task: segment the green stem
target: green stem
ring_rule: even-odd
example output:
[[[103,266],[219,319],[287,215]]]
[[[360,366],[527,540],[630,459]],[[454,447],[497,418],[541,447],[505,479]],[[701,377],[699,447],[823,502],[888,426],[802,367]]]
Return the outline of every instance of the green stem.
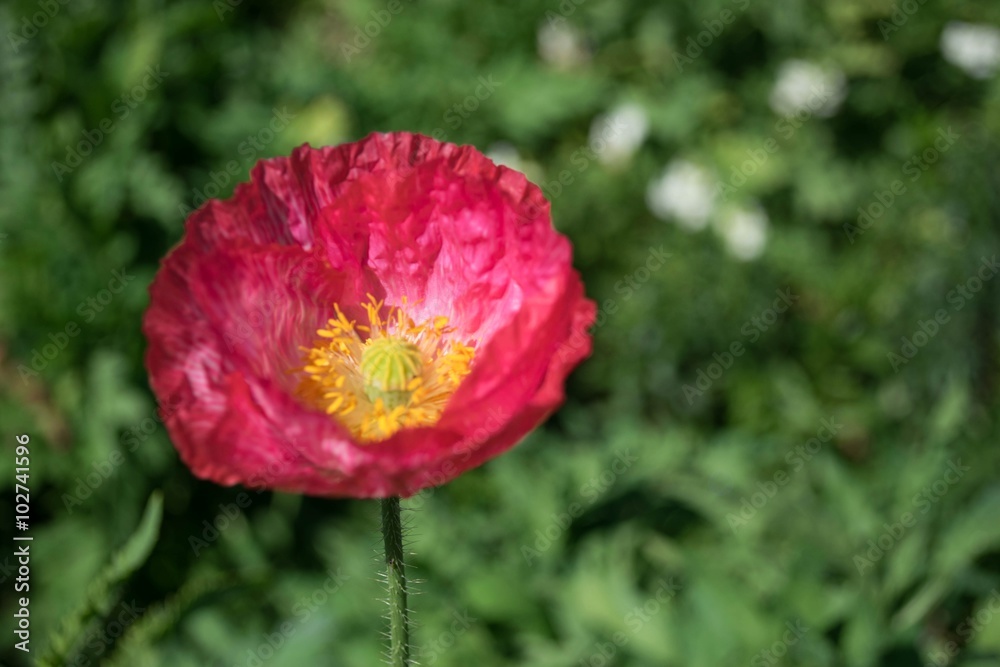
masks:
[[[409,667],[410,661],[409,626],[405,572],[400,513],[400,499],[396,497],[381,499],[381,525],[384,541],[388,594],[390,630],[390,643],[389,664],[393,667]]]

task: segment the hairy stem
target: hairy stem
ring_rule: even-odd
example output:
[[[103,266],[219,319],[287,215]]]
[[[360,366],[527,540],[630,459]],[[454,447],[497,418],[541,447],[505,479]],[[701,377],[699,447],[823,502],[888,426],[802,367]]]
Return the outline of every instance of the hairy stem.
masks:
[[[410,667],[409,624],[407,602],[407,594],[400,513],[400,499],[396,497],[381,499],[381,524],[384,541],[386,572],[387,576],[390,631],[390,641],[389,664],[393,667]]]

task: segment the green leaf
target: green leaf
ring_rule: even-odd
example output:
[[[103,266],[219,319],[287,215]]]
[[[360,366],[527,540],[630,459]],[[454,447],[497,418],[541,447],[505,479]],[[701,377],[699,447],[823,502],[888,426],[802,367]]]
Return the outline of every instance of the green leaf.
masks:
[[[1000,512],[1000,488],[995,488],[979,496],[978,502],[964,509],[962,516],[953,520],[939,538],[941,545],[935,556],[934,563],[937,572],[948,575],[971,563],[979,556],[1000,544],[1000,524],[996,520]],[[956,462],[956,469],[961,470],[961,464]]]
[[[85,599],[78,608],[63,620],[60,628],[51,639],[49,648],[37,663],[42,667],[65,665],[72,651],[79,643],[89,623],[99,615],[107,613],[117,597],[115,587],[126,579],[145,562],[157,541],[162,518],[162,494],[157,490],[151,495],[138,528],[120,550],[113,555],[109,563],[90,586]]]
[[[186,583],[180,591],[163,602],[152,607],[135,623],[130,627],[127,633],[120,641],[113,660],[108,663],[110,667],[131,667],[135,665],[160,664],[155,660],[156,652],[153,648],[154,641],[176,625],[184,612],[193,604],[206,595],[232,585],[236,581],[229,576],[210,575],[196,578]]]
[[[844,633],[843,648],[846,664],[852,667],[869,667],[875,664],[885,629],[871,599],[861,596],[854,614],[847,624]]]

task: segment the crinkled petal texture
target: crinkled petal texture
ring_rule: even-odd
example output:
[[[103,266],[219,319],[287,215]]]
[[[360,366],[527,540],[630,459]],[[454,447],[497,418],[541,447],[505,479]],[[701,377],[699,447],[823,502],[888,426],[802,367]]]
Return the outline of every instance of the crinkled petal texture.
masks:
[[[210,201],[188,218],[184,237],[163,262],[150,290],[152,299],[142,326],[149,343],[146,362],[164,422],[183,460],[197,476],[219,482],[326,496],[378,497],[405,496],[442,483],[512,447],[562,402],[564,378],[590,351],[595,309],[571,264],[571,244],[553,229],[545,197],[519,173],[496,165],[472,148],[443,143],[413,133],[374,134],[356,143],[319,149],[301,146],[289,157],[262,161],[228,201]],[[434,425],[405,428],[375,443],[361,441],[332,416],[296,395],[303,353],[339,306],[349,318],[360,312],[369,294],[388,305],[407,304],[407,313],[416,323],[446,316],[457,338],[475,342],[475,360]]]

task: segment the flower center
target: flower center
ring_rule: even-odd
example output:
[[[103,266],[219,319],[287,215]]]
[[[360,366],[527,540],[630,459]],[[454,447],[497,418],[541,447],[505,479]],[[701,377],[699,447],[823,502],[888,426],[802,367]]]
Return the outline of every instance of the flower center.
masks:
[[[367,326],[348,320],[338,305],[334,305],[337,318],[328,320],[328,327],[317,331],[319,338],[311,348],[303,348],[305,365],[294,370],[303,374],[296,393],[304,403],[323,410],[336,418],[356,437],[365,442],[380,441],[407,427],[429,426],[437,423],[449,399],[468,373],[475,354],[474,347],[455,339],[447,318],[439,316],[418,325],[405,313],[406,299],[401,307],[389,307],[383,316],[383,304],[369,294],[369,302],[363,305],[368,319]]]
[[[364,390],[367,397],[373,402],[380,399],[390,408],[407,404],[413,393],[409,388],[411,383],[422,375],[423,363],[422,353],[416,345],[399,338],[387,337],[368,341],[362,352],[360,362],[360,370],[364,380]]]

